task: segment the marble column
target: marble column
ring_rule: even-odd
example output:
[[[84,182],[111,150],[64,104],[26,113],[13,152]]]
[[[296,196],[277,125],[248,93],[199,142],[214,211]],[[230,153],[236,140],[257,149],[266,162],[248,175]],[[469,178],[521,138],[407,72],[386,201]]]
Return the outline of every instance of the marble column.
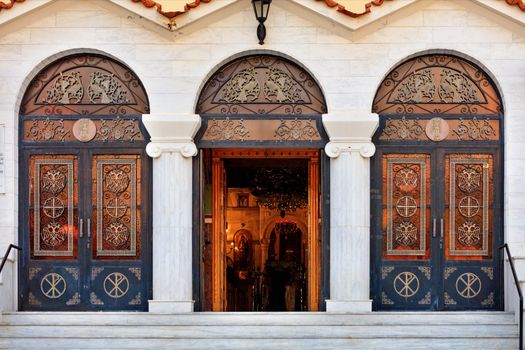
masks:
[[[200,126],[200,116],[191,114],[155,115],[143,115],[143,122],[151,137],[151,141],[146,148],[147,154],[153,158],[153,288],[153,300],[149,301],[149,312],[166,313],[193,312],[192,273],[192,157],[197,155],[197,149],[192,139]]]
[[[325,146],[325,152],[331,158],[330,167],[330,299],[326,301],[326,311],[331,312],[370,312],[372,305],[370,297],[370,158],[375,152],[375,146],[370,140],[378,125],[378,116],[373,113],[362,111],[344,111],[344,112],[323,115],[323,124],[331,141]]]

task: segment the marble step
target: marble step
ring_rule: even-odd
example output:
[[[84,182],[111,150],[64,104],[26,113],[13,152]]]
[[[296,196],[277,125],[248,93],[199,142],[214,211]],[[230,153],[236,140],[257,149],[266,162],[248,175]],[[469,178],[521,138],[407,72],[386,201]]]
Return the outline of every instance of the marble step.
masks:
[[[362,350],[440,350],[461,349],[470,350],[474,349],[485,350],[518,350],[518,342],[517,338],[508,339],[504,338],[496,339],[437,339],[433,338],[415,339],[406,338],[402,339],[307,339],[201,339],[146,339],[142,340],[132,339],[68,339],[58,338],[0,339],[0,349],[109,349],[152,349],[219,350],[245,350],[249,349],[264,350],[276,349],[299,350],[357,349]]]
[[[505,312],[377,312],[361,314],[328,313],[324,312],[308,313],[299,313],[295,312],[285,313],[257,313],[247,312],[209,313],[205,312],[185,314],[163,314],[128,312],[16,312],[12,313],[3,313],[0,324],[17,325],[27,324],[36,325],[165,325],[222,325],[226,326],[247,325],[317,325],[321,326],[354,325],[445,325],[463,324],[494,325],[512,325],[516,323],[514,314]]]
[[[503,350],[518,349],[518,329],[512,313],[496,312],[388,312],[361,314],[313,313],[216,313],[162,314],[119,312],[19,312],[4,314],[0,325],[0,349],[207,349],[317,349],[359,349],[363,350],[404,349],[462,349]]]
[[[470,325],[391,325],[383,326],[379,325],[359,326],[326,326],[284,325],[231,326],[217,325],[195,326],[159,326],[143,325],[139,326],[123,325],[90,326],[82,325],[64,325],[60,326],[46,325],[1,326],[0,338],[29,338],[35,336],[46,338],[121,338],[133,339],[160,338],[186,338],[209,339],[218,338],[223,339],[248,338],[263,339],[267,337],[283,339],[322,338],[471,338],[497,338],[501,337],[508,338],[515,337],[518,333],[517,325],[485,325],[474,324]]]

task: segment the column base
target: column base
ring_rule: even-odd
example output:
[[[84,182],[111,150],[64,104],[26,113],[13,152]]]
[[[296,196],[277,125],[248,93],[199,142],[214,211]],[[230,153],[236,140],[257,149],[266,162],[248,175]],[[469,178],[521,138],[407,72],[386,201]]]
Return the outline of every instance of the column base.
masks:
[[[194,300],[186,301],[169,301],[153,300],[149,300],[149,312],[154,313],[190,313],[194,311]]]
[[[326,300],[326,311],[336,313],[368,313],[372,311],[372,300],[350,300],[346,301],[334,300]]]

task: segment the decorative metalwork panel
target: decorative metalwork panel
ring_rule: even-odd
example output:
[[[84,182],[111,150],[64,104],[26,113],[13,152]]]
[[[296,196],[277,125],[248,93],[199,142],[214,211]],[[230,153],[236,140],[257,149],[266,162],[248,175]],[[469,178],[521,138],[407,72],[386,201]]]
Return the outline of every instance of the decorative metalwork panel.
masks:
[[[142,133],[139,126],[140,121],[137,119],[115,117],[111,119],[91,119],[85,118],[77,120],[65,119],[42,118],[36,119],[26,119],[23,123],[24,130],[23,135],[23,140],[33,142],[54,142],[79,141],[84,142],[97,141],[101,142],[116,141],[127,142],[144,141],[146,137]],[[94,124],[94,135],[88,140],[80,138],[74,132],[74,124],[86,119],[90,121]]]
[[[502,115],[502,106],[496,89],[490,78],[477,66],[458,57],[449,55],[428,55],[414,58],[398,66],[385,78],[376,95],[373,105],[373,111],[380,114],[452,114],[475,115]]]
[[[240,58],[224,66],[209,79],[201,93],[197,107],[197,114],[289,114],[295,115],[308,114],[322,114],[327,112],[326,104],[322,93],[318,85],[310,74],[292,62],[276,56],[268,55],[254,55]]]
[[[491,258],[492,234],[492,181],[493,164],[491,155],[480,155],[471,154],[467,155],[446,155],[446,184],[447,192],[445,200],[447,224],[447,259],[464,259],[464,257]]]
[[[74,310],[81,302],[81,296],[79,272],[79,268],[74,266],[64,266],[48,268],[34,267],[32,264],[29,268],[28,282],[29,290],[25,299],[24,297],[23,305],[25,309],[43,310],[50,307],[63,310]]]
[[[444,308],[450,310],[475,309],[497,309],[500,302],[499,298],[501,294],[497,287],[499,283],[494,274],[494,267],[481,267],[477,266],[473,267],[461,266],[455,266],[445,267],[444,282],[444,291],[443,296],[444,304]]]
[[[35,156],[31,157],[30,163],[31,199],[30,210],[31,254],[33,258],[76,259],[76,232],[78,191],[77,186],[77,157],[73,155],[49,156]]]
[[[127,267],[109,264],[105,264],[104,267],[92,267],[89,279],[90,286],[89,299],[90,308],[104,310],[119,310],[123,309],[134,310],[143,310],[147,303],[147,294],[142,274],[142,268],[137,266]]]
[[[287,141],[298,142],[302,141],[313,142],[322,140],[320,133],[317,126],[317,121],[313,119],[300,119],[296,118],[292,119],[236,119],[228,118],[212,118],[208,120],[207,127],[205,132],[201,140],[214,142],[223,141],[267,141],[282,142]]]
[[[436,295],[432,288],[431,279],[431,268],[426,266],[391,266],[386,264],[382,268],[380,283],[380,300],[377,301],[381,309],[386,310],[415,309],[422,310],[429,309],[434,301]]]
[[[141,161],[139,156],[133,155],[105,155],[101,156],[94,156],[94,187],[93,203],[96,216],[94,220],[94,239],[96,243],[94,247],[94,258],[109,257],[113,259],[117,257],[136,258],[140,257],[140,179]]]
[[[456,119],[441,119],[446,126],[447,132],[439,139],[435,140],[431,138],[432,134],[436,129],[430,123],[433,119],[409,118],[403,117],[398,119],[390,118],[385,119],[385,124],[380,134],[379,139],[383,141],[441,141],[445,140],[452,141],[494,141],[499,140],[500,121],[495,119],[462,118]],[[445,132],[442,129],[438,132]]]
[[[132,115],[149,113],[148,101],[144,88],[134,73],[121,64],[106,57],[93,54],[84,54],[69,56],[50,65],[34,78],[26,92],[22,102],[21,115]]]
[[[406,260],[408,256],[429,258],[429,247],[427,243],[429,238],[429,229],[430,191],[429,187],[430,169],[430,159],[429,155],[414,154],[410,155],[391,154],[383,156],[384,191],[383,196],[383,218],[384,222],[383,245],[383,255],[385,259],[404,257]]]

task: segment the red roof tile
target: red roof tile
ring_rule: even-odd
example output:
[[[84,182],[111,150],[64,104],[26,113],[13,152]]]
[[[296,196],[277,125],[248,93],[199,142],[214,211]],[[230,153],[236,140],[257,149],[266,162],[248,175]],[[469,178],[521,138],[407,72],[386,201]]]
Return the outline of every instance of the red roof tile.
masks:
[[[162,10],[162,5],[157,2],[153,0],[131,0],[134,2],[141,2],[144,6],[150,8],[155,6],[158,12],[171,20],[177,16],[181,14],[185,13],[192,9],[198,7],[202,3],[208,3],[213,0],[196,0],[192,2],[186,4],[183,11],[166,11],[166,12]]]
[[[0,11],[4,9],[9,9],[13,7],[15,3],[22,2],[26,1],[24,0],[9,0],[8,2],[4,1],[0,1]]]
[[[374,0],[369,2],[365,4],[365,8],[363,12],[353,12],[349,10],[346,9],[344,5],[342,5],[335,0],[316,0],[319,1],[324,1],[327,6],[332,7],[337,7],[337,11],[351,17],[356,18],[366,14],[370,13],[371,11],[372,6],[380,6],[386,1],[384,0]]]
[[[506,0],[507,4],[511,5],[515,5],[519,7],[521,10],[525,12],[525,4],[523,0]]]

